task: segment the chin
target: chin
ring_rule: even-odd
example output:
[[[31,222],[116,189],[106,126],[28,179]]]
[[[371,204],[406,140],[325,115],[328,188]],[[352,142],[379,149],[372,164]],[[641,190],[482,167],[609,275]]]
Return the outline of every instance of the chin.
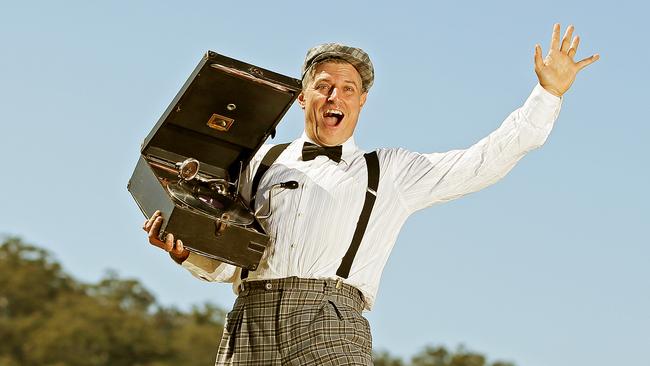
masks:
[[[333,137],[323,137],[319,136],[318,141],[321,144],[327,146],[334,146],[343,144],[347,139],[347,138],[331,136]]]

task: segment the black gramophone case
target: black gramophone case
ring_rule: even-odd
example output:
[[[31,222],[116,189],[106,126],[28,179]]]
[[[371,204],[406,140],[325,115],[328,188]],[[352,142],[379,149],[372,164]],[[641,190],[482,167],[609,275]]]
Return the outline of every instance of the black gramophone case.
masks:
[[[241,201],[236,183],[240,173],[268,137],[274,134],[275,127],[297,97],[301,88],[301,81],[208,51],[144,141],[138,163],[128,184],[128,189],[146,217],[150,217],[156,210],[161,210],[165,221],[161,231],[161,239],[169,232],[182,241],[189,251],[255,271],[269,239],[250,210]],[[200,166],[197,178],[187,181],[179,177],[179,166],[188,158],[196,159]]]

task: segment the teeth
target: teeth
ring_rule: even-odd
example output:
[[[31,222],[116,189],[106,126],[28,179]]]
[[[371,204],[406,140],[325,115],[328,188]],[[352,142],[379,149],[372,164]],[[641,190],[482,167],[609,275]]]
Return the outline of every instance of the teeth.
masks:
[[[343,116],[343,113],[339,110],[333,110],[331,109],[326,111],[326,115],[332,115],[339,116]]]

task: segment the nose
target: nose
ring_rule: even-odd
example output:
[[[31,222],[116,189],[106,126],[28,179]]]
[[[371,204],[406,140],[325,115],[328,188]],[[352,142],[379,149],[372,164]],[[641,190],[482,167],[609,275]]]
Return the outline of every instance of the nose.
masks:
[[[328,101],[335,101],[337,98],[338,100],[338,88],[334,87],[332,87],[328,96]]]

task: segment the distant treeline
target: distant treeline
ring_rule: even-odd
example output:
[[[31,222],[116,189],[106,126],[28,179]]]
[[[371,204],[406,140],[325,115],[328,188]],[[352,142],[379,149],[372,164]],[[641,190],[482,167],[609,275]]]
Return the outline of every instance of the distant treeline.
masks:
[[[224,311],[212,304],[194,306],[188,313],[158,304],[154,296],[137,280],[120,278],[114,273],[109,273],[96,284],[82,283],[66,273],[46,250],[24,243],[20,238],[6,238],[0,247],[0,365],[5,366],[101,366],[131,366],[212,365],[223,328]],[[426,347],[408,363],[384,351],[375,353],[375,366],[511,366],[514,364],[501,362],[488,363],[483,355],[468,351],[461,347],[451,352],[442,347]]]

